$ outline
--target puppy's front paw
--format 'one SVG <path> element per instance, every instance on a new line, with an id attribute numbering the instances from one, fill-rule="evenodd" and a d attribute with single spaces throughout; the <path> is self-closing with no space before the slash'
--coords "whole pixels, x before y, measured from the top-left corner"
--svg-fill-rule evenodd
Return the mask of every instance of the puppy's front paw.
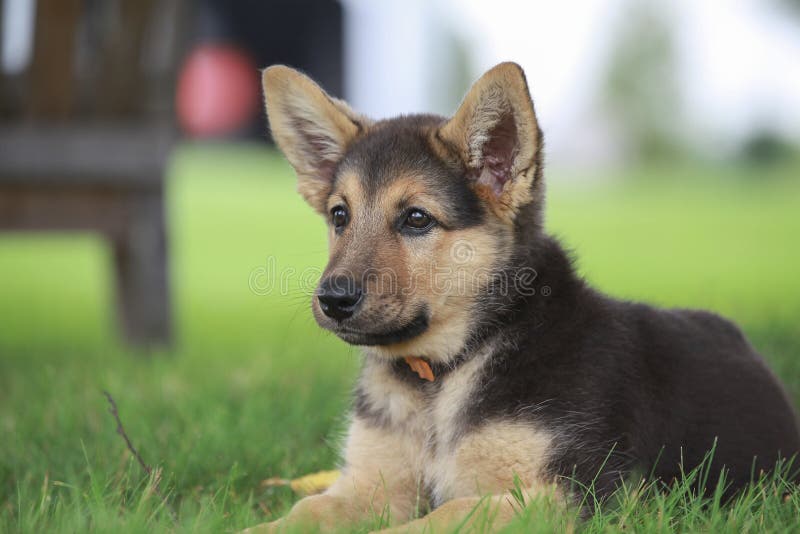
<path id="1" fill-rule="evenodd" d="M 300 533 L 313 531 L 318 532 L 335 532 L 344 528 L 354 520 L 348 512 L 349 508 L 344 500 L 324 494 L 307 497 L 297 502 L 286 516 L 273 522 L 261 524 L 246 530 L 242 532 L 257 534 L 272 534 L 280 532 L 292 533 L 296 532 Z"/>
<path id="2" fill-rule="evenodd" d="M 431 525 L 422 519 L 418 519 L 398 526 L 391 527 L 384 529 L 370 532 L 369 534 L 414 534 L 433 533 Z M 444 530 L 444 532 L 449 532 L 448 530 Z"/>
<path id="3" fill-rule="evenodd" d="M 285 517 L 271 522 L 264 523 L 248 528 L 240 532 L 240 534 L 274 534 L 280 532 L 284 523 Z"/>

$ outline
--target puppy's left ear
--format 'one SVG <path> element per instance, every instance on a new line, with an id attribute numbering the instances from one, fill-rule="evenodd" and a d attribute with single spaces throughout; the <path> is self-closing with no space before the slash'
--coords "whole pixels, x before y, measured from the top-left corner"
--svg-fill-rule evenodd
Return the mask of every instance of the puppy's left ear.
<path id="1" fill-rule="evenodd" d="M 510 221 L 520 207 L 534 200 L 534 181 L 539 174 L 538 166 L 540 161 L 541 135 L 523 70 L 517 63 L 500 63 L 488 71 L 472 86 L 453 118 L 446 123 L 439 132 L 442 139 L 455 147 L 468 170 L 468 175 L 480 195 L 487 200 L 498 213 Z"/>

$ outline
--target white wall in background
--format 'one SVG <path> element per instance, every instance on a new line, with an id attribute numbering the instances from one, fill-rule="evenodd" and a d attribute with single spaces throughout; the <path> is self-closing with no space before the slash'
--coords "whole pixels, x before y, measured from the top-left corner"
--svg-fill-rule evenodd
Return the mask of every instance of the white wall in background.
<path id="1" fill-rule="evenodd" d="M 433 35 L 436 19 L 431 12 L 431 1 L 422 0 L 384 1 L 364 0 L 345 0 L 345 93 L 348 101 L 361 112 L 376 118 L 382 118 L 402 113 L 428 111 L 428 81 L 431 75 L 431 68 L 428 53 L 433 44 Z"/>
<path id="2" fill-rule="evenodd" d="M 11 75 L 21 73 L 31 61 L 33 42 L 33 34 L 36 0 L 0 0 L 0 6 L 2 26 L 0 33 L 2 40 L 0 47 L 2 54 L 0 58 L 0 69 L 3 73 Z"/>

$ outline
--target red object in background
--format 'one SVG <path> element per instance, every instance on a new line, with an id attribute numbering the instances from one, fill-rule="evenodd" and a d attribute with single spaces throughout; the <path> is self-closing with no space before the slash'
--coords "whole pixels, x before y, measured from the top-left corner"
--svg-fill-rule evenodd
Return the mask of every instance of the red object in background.
<path id="1" fill-rule="evenodd" d="M 233 133 L 247 126 L 258 113 L 260 103 L 259 74 L 254 62 L 244 51 L 229 45 L 200 45 L 192 51 L 182 66 L 179 76 L 176 94 L 176 106 L 178 121 L 184 131 L 192 137 L 215 137 Z"/>

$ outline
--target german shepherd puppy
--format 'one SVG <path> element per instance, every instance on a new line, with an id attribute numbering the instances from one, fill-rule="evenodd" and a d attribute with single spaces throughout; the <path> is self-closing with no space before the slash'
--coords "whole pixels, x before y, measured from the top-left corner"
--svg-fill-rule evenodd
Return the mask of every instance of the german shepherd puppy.
<path id="1" fill-rule="evenodd" d="M 297 173 L 299 193 L 327 221 L 331 256 L 312 301 L 313 312 L 319 325 L 363 349 L 364 357 L 345 446 L 341 478 L 323 494 L 300 500 L 283 520 L 261 526 L 267 531 L 304 521 L 329 530 L 387 511 L 403 532 L 442 527 L 463 521 L 479 502 L 495 503 L 496 526 L 514 517 L 509 490 L 522 486 L 530 495 L 553 494 L 567 502 L 580 498 L 581 488 L 591 488 L 600 500 L 612 493 L 619 481 L 638 472 L 668 483 L 700 463 L 713 447 L 712 471 L 726 471 L 731 492 L 800 450 L 797 418 L 779 382 L 733 323 L 705 311 L 667 310 L 611 299 L 589 288 L 576 274 L 562 246 L 543 231 L 542 138 L 522 68 L 506 62 L 486 72 L 473 86 L 452 118 L 415 114 L 378 122 L 368 119 L 326 93 L 308 77 L 285 66 L 272 66 L 262 73 L 266 107 L 273 137 Z M 433 512 L 413 521 L 419 510 Z"/>

